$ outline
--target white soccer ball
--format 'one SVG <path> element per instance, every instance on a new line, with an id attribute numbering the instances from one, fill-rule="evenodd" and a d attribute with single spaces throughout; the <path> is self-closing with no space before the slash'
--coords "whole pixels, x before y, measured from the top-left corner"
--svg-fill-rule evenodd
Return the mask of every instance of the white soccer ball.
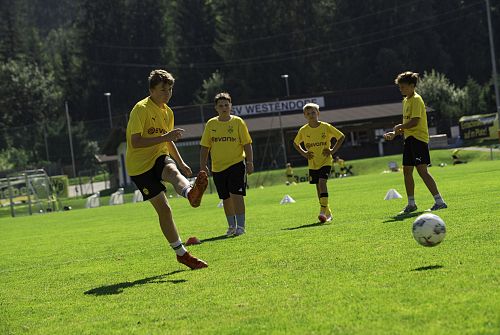
<path id="1" fill-rule="evenodd" d="M 413 223 L 413 229 L 412 227 L 413 236 L 418 243 L 424 246 L 431 247 L 435 246 L 441 243 L 445 237 L 446 233 L 446 227 L 444 221 L 437 215 L 428 213 L 428 214 L 419 215 Z"/>

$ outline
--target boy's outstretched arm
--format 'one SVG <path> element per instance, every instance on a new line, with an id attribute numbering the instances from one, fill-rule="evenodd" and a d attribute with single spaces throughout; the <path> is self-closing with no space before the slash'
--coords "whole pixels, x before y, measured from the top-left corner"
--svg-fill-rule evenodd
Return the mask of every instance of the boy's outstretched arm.
<path id="1" fill-rule="evenodd" d="M 141 133 L 136 133 L 131 135 L 131 143 L 134 148 L 139 148 L 150 147 L 162 143 L 167 142 L 171 142 L 176 141 L 181 138 L 183 133 L 185 130 L 180 128 L 176 128 L 160 136 L 154 137 L 142 137 Z"/>

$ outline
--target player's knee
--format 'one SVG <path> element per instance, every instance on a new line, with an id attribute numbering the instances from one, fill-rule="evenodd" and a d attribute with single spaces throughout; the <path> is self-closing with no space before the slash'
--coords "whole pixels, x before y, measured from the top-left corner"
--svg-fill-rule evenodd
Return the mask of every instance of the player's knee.
<path id="1" fill-rule="evenodd" d="M 176 166 L 172 164 L 168 164 L 163 168 L 162 175 L 162 179 L 164 180 L 168 180 L 176 176 L 180 173 Z"/>

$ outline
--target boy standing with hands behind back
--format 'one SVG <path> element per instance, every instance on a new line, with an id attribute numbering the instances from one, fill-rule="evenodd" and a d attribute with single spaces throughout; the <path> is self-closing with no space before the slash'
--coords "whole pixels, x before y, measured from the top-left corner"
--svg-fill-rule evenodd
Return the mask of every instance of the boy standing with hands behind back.
<path id="1" fill-rule="evenodd" d="M 312 103 L 308 103 L 303 107 L 304 117 L 308 120 L 307 124 L 300 128 L 294 140 L 294 147 L 302 156 L 308 160 L 309 174 L 309 178 L 310 184 L 316 184 L 317 195 L 320 203 L 320 211 L 318 217 L 319 221 L 323 223 L 332 220 L 332 215 L 328 200 L 327 182 L 333 163 L 332 155 L 336 153 L 342 144 L 345 137 L 343 133 L 329 123 L 319 121 L 319 105 Z M 331 140 L 336 139 L 335 145 L 331 149 Z M 303 143 L 305 150 L 300 144 Z"/>
<path id="2" fill-rule="evenodd" d="M 201 139 L 200 168 L 204 171 L 208 172 L 207 162 L 209 153 L 211 157 L 213 178 L 219 197 L 223 201 L 223 205 L 228 224 L 227 236 L 238 236 L 245 233 L 245 208 L 244 197 L 246 193 L 246 175 L 254 172 L 253 160 L 252 141 L 245 122 L 239 117 L 231 114 L 232 104 L 229 93 L 224 92 L 216 95 L 214 99 L 216 111 L 219 115 L 208 120 Z"/>

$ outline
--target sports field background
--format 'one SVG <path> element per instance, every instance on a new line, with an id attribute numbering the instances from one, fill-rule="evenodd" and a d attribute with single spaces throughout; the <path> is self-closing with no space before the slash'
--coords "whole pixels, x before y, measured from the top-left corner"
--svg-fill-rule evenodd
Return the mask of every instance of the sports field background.
<path id="1" fill-rule="evenodd" d="M 404 195 L 402 174 L 373 171 L 360 176 L 329 180 L 328 184 L 334 219 L 332 223 L 319 225 L 316 218 L 318 207 L 314 186 L 303 183 L 293 186 L 278 185 L 250 189 L 246 198 L 248 233 L 238 238 L 223 238 L 226 228 L 223 211 L 215 194 L 207 194 L 200 209 L 191 209 L 184 198 L 170 198 L 181 237 L 198 236 L 204 243 L 190 247 L 191 252 L 209 262 L 209 269 L 190 271 L 176 262 L 173 253 L 161 234 L 154 211 L 148 203 L 127 204 L 25 217 L 0 219 L 0 334 L 228 334 L 285 333 L 396 334 L 500 334 L 500 237 L 498 224 L 500 215 L 500 160 L 477 160 L 462 165 L 430 168 L 450 208 L 437 212 L 447 224 L 447 236 L 442 244 L 434 248 L 425 248 L 415 242 L 411 234 L 411 225 L 416 216 L 432 205 L 432 199 L 420 179 L 416 176 L 416 200 L 420 211 L 408 218 L 393 217 L 405 204 L 405 199 L 383 201 L 387 189 L 394 188 Z M 294 204 L 278 205 L 285 193 L 298 201 Z"/>

